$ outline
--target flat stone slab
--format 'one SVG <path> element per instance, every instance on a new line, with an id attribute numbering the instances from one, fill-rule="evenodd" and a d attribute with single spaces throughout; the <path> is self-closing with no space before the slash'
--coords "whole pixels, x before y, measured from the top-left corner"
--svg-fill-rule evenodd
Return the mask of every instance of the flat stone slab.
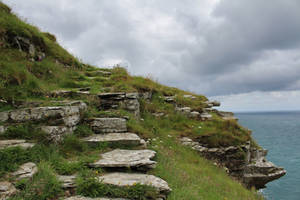
<path id="1" fill-rule="evenodd" d="M 34 174 L 36 174 L 38 170 L 38 169 L 35 163 L 29 162 L 24 164 L 19 167 L 18 171 L 14 172 L 15 173 L 11 174 L 17 177 L 17 180 L 28 178 L 30 178 L 34 176 Z"/>
<path id="2" fill-rule="evenodd" d="M 92 198 L 80 196 L 73 196 L 75 197 L 70 197 L 63 200 L 127 200 L 129 199 L 117 198 Z"/>
<path id="3" fill-rule="evenodd" d="M 76 177 L 75 175 L 69 176 L 64 176 L 60 175 L 59 177 L 58 175 L 58 179 L 62 184 L 62 188 L 66 189 L 71 188 L 75 188 L 76 186 Z"/>
<path id="4" fill-rule="evenodd" d="M 98 177 L 99 181 L 100 181 L 105 184 L 108 184 L 122 187 L 127 186 L 133 186 L 137 184 L 145 185 L 154 187 L 155 188 L 162 194 L 167 194 L 172 191 L 170 187 L 169 187 L 167 182 L 163 180 L 162 179 L 152 175 L 142 174 L 121 173 L 111 173 Z"/>
<path id="5" fill-rule="evenodd" d="M 141 138 L 137 135 L 133 133 L 107 133 L 109 134 L 104 134 L 94 135 L 83 139 L 83 141 L 85 141 L 91 144 L 103 143 L 104 142 L 115 144 L 134 145 L 141 145 L 142 143 L 142 142 Z"/>
<path id="6" fill-rule="evenodd" d="M 12 147 L 20 147 L 26 149 L 31 148 L 36 144 L 31 143 L 27 143 L 26 140 L 0 140 L 0 149 L 2 149 Z"/>
<path id="7" fill-rule="evenodd" d="M 156 167 L 156 162 L 151 160 L 150 159 L 154 158 L 156 153 L 155 151 L 149 150 L 123 150 L 118 149 L 102 154 L 101 155 L 102 158 L 98 161 L 88 165 L 95 168 L 103 167 L 104 168 L 122 168 L 126 167 L 127 168 L 148 169 L 152 169 Z"/>
<path id="8" fill-rule="evenodd" d="M 91 120 L 90 125 L 92 129 L 95 133 L 113 133 L 126 132 L 127 130 L 126 120 L 122 118 L 96 118 Z"/>
<path id="9" fill-rule="evenodd" d="M 14 195 L 17 191 L 15 187 L 13 186 L 14 185 L 8 182 L 0 182 L 0 200 L 5 200 L 9 198 L 10 196 Z"/>

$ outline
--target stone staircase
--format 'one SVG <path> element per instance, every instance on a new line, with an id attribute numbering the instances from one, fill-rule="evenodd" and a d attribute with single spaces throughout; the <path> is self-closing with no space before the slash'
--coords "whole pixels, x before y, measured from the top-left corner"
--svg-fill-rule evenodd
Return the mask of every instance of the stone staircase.
<path id="1" fill-rule="evenodd" d="M 92 169 L 106 169 L 107 173 L 99 175 L 96 179 L 101 183 L 120 187 L 132 187 L 138 184 L 153 187 L 159 194 L 159 200 L 166 199 L 171 190 L 167 182 L 156 176 L 147 174 L 147 171 L 156 167 L 157 163 L 153 159 L 157 153 L 152 150 L 146 149 L 146 142 L 136 134 L 127 132 L 126 119 L 120 118 L 90 118 L 92 119 L 85 119 L 95 134 L 80 140 L 92 146 L 103 143 L 108 145 L 114 149 L 99 155 L 99 160 L 93 163 L 87 165 Z M 82 119 L 82 112 L 88 107 L 85 103 L 78 101 L 71 103 L 66 103 L 66 105 L 47 107 L 38 107 L 22 108 L 11 111 L 4 112 L 0 112 L 0 121 L 2 125 L 0 127 L 0 135 L 6 131 L 8 127 L 28 122 L 36 122 L 44 132 L 46 132 L 54 143 L 59 142 L 64 135 L 71 133 Z M 130 105 L 133 105 L 132 110 L 135 116 L 139 116 L 139 107 L 136 103 L 138 96 L 135 94 L 124 94 L 119 93 L 115 94 L 105 94 L 99 95 L 106 99 L 104 107 L 98 107 L 102 110 L 115 108 L 108 105 L 123 105 L 124 101 L 130 111 Z M 18 180 L 25 178 L 31 178 L 37 171 L 37 166 L 33 163 L 25 163 L 16 172 L 11 173 Z M 11 147 L 20 147 L 26 149 L 34 147 L 35 143 L 21 139 L 0 140 L 0 150 Z M 17 191 L 13 184 L 6 182 L 0 182 L 0 199 L 5 200 L 16 193 Z M 62 188 L 65 190 L 72 190 L 76 189 L 76 174 L 71 176 L 64 176 L 58 175 L 58 179 L 62 182 Z M 93 198 L 79 196 L 65 197 L 66 200 L 92 200 Z M 102 197 L 104 198 L 94 198 L 96 200 L 113 200 L 115 199 Z M 116 200 L 122 200 L 122 196 L 121 198 Z"/>

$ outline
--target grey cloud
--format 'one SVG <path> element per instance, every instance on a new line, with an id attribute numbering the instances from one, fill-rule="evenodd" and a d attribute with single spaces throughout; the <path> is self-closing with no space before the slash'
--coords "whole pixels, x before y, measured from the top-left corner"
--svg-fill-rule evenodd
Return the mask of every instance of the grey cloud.
<path id="1" fill-rule="evenodd" d="M 208 95 L 222 95 L 255 91 L 292 90 L 300 90 L 300 29 L 300 4 L 298 0 L 274 0 L 270 1 L 252 0 L 188 0 L 184 1 L 176 0 L 156 0 L 150 1 L 128 0 L 89 0 L 85 1 L 73 0 L 57 0 L 47 1 L 31 0 L 21 1 L 3 0 L 13 6 L 15 11 L 46 31 L 52 32 L 57 35 L 60 42 L 85 62 L 101 65 L 114 64 L 118 62 L 128 63 L 130 72 L 137 75 L 149 75 L 165 84 Z"/>

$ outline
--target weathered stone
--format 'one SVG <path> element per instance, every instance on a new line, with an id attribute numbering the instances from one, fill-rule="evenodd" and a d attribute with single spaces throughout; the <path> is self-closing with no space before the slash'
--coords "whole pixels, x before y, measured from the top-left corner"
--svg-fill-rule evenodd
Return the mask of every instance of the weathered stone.
<path id="1" fill-rule="evenodd" d="M 18 170 L 19 171 L 14 172 L 12 175 L 17 177 L 17 181 L 18 180 L 26 178 L 30 178 L 33 177 L 34 174 L 37 173 L 38 169 L 36 165 L 36 164 L 29 162 L 31 163 L 26 163 L 20 166 Z"/>
<path id="2" fill-rule="evenodd" d="M 192 95 L 184 95 L 183 97 L 185 98 L 196 99 L 196 97 Z"/>
<path id="3" fill-rule="evenodd" d="M 101 154 L 101 158 L 100 160 L 95 162 L 95 163 L 90 164 L 91 167 L 100 168 L 100 167 L 111 168 L 135 168 L 143 170 L 147 169 L 151 169 L 155 168 L 157 162 L 150 160 L 155 157 L 156 152 L 151 150 L 123 150 L 117 149 L 103 154 Z"/>
<path id="4" fill-rule="evenodd" d="M 90 125 L 93 131 L 97 133 L 110 133 L 121 132 L 125 132 L 127 131 L 126 120 L 122 118 L 96 118 L 91 120 Z"/>
<path id="5" fill-rule="evenodd" d="M 76 176 L 74 175 L 70 176 L 58 176 L 58 180 L 62 183 L 62 187 L 66 189 L 75 188 L 76 186 Z"/>
<path id="6" fill-rule="evenodd" d="M 196 111 L 194 111 L 190 113 L 190 117 L 194 118 L 198 118 L 200 115 L 200 113 Z"/>
<path id="7" fill-rule="evenodd" d="M 220 102 L 216 101 L 207 101 L 206 103 L 208 108 L 214 107 L 218 107 L 222 104 Z"/>
<path id="8" fill-rule="evenodd" d="M 74 197 L 70 197 L 63 200 L 127 200 L 129 199 L 117 198 L 92 198 L 80 196 L 76 196 Z"/>
<path id="9" fill-rule="evenodd" d="M 175 103 L 175 100 L 176 96 L 165 96 L 164 99 L 165 102 L 170 103 Z"/>
<path id="10" fill-rule="evenodd" d="M 275 166 L 274 164 L 266 160 L 265 155 L 266 157 L 267 151 L 265 150 L 259 150 L 255 148 L 251 148 L 250 142 L 248 142 L 244 145 L 223 147 L 215 148 L 209 148 L 204 146 L 200 143 L 192 140 L 192 139 L 185 137 L 180 139 L 181 143 L 186 146 L 190 146 L 191 148 L 199 152 L 208 159 L 217 161 L 219 165 L 226 167 L 230 175 L 235 177 L 244 183 L 247 187 L 254 187 L 258 189 L 264 188 L 267 183 L 284 176 L 286 172 L 283 168 Z"/>
<path id="11" fill-rule="evenodd" d="M 6 200 L 17 192 L 16 188 L 10 183 L 8 182 L 0 182 L 0 200 Z"/>
<path id="12" fill-rule="evenodd" d="M 154 187 L 154 188 L 162 194 L 163 194 L 167 195 L 170 191 L 171 193 L 171 189 L 168 185 L 167 182 L 159 178 L 152 175 L 140 174 L 119 173 L 110 173 L 99 177 L 99 181 L 100 181 L 105 184 L 108 184 L 122 187 L 125 186 L 133 186 L 137 184 L 145 185 Z"/>
<path id="13" fill-rule="evenodd" d="M 85 103 L 76 101 L 78 102 L 69 103 L 73 106 L 68 106 L 46 107 L 41 107 L 29 108 L 13 110 L 9 112 L 8 116 L 9 118 L 5 117 L 2 118 L 6 120 L 10 120 L 13 122 L 17 122 L 17 123 L 29 121 L 45 121 L 48 123 L 60 124 L 60 123 L 64 124 L 69 127 L 72 127 L 76 125 L 80 120 L 81 113 L 88 107 Z"/>
<path id="14" fill-rule="evenodd" d="M 36 144 L 31 143 L 27 143 L 26 140 L 0 140 L 0 149 L 2 149 L 12 147 L 20 147 L 26 149 L 31 148 Z"/>
<path id="15" fill-rule="evenodd" d="M 91 136 L 87 138 L 84 138 L 83 141 L 85 141 L 91 144 L 104 143 L 116 144 L 129 145 L 134 146 L 141 145 L 141 140 L 139 136 L 133 133 L 111 133 L 107 134 L 102 134 Z"/>
<path id="16" fill-rule="evenodd" d="M 161 117 L 165 115 L 164 113 L 152 113 L 153 116 L 157 117 Z"/>
<path id="17" fill-rule="evenodd" d="M 4 126 L 0 126 L 0 135 L 4 133 L 5 133 L 5 132 L 7 129 L 8 128 Z"/>
<path id="18" fill-rule="evenodd" d="M 221 119 L 228 120 L 238 120 L 235 116 L 234 118 L 234 113 L 230 112 L 218 111 L 217 114 L 223 118 Z"/>
<path id="19" fill-rule="evenodd" d="M 72 133 L 74 129 L 64 126 L 42 126 L 41 129 L 43 132 L 47 133 L 48 136 L 48 140 L 53 142 L 56 143 L 62 140 L 65 135 Z"/>
<path id="20" fill-rule="evenodd" d="M 141 98 L 145 100 L 150 101 L 152 98 L 153 93 L 149 91 L 150 92 L 147 92 L 139 93 L 139 98 Z"/>
<path id="21" fill-rule="evenodd" d="M 201 120 L 208 120 L 212 119 L 212 115 L 208 113 L 201 113 L 200 116 Z"/>
<path id="22" fill-rule="evenodd" d="M 4 122 L 8 120 L 9 118 L 9 112 L 0 112 L 0 122 Z"/>

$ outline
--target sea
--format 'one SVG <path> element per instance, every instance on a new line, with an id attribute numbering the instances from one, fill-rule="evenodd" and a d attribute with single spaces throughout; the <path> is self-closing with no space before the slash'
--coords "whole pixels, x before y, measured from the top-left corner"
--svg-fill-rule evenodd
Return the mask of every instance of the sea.
<path id="1" fill-rule="evenodd" d="M 287 172 L 285 176 L 272 182 L 268 183 L 266 188 L 261 190 L 262 193 L 267 200 L 300 200 L 300 111 L 295 112 L 263 112 L 241 113 L 237 113 L 235 114 L 239 119 L 240 124 L 252 130 L 253 131 L 252 135 L 259 145 L 268 151 L 267 159 L 277 165 L 285 168 Z"/>

